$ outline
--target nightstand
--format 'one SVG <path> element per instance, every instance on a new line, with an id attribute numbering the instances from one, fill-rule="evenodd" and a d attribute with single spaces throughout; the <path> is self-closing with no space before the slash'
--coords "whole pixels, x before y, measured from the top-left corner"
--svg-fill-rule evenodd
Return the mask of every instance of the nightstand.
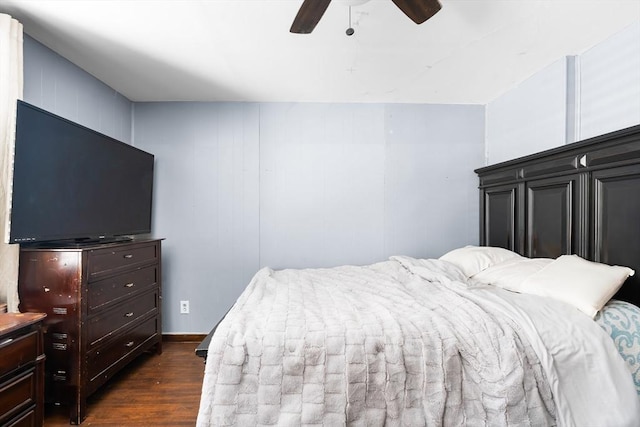
<path id="1" fill-rule="evenodd" d="M 44 362 L 45 358 L 43 341 L 42 322 L 46 315 L 39 313 L 1 313 L 0 318 L 0 426 L 42 426 L 44 415 Z"/>

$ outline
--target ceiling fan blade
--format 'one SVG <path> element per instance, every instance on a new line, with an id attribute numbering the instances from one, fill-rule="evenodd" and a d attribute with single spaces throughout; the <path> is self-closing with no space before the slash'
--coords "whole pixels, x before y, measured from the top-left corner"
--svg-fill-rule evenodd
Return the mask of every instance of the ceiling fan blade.
<path id="1" fill-rule="evenodd" d="M 392 0 L 401 11 L 417 24 L 420 24 L 427 20 L 437 13 L 441 9 L 441 5 L 438 0 Z"/>
<path id="2" fill-rule="evenodd" d="M 312 32 L 328 7 L 331 0 L 304 0 L 296 16 L 290 29 L 291 33 L 307 34 Z"/>

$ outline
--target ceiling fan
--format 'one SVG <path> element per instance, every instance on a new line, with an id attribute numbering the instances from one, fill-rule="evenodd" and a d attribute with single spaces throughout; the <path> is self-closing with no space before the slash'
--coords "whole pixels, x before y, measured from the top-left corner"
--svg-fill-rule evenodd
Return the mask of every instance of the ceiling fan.
<path id="1" fill-rule="evenodd" d="M 290 29 L 291 33 L 307 34 L 312 32 L 330 4 L 331 0 L 304 0 L 298 12 Z M 441 5 L 438 0 L 392 0 L 401 11 L 417 24 L 420 24 L 432 17 L 441 9 Z"/>

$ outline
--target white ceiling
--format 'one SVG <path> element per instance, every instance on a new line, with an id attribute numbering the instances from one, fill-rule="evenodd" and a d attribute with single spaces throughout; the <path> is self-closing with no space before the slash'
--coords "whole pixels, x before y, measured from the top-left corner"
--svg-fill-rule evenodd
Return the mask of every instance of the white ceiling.
<path id="1" fill-rule="evenodd" d="M 351 8 L 351 22 L 356 34 L 348 38 L 344 31 L 350 26 L 348 0 L 334 0 L 313 33 L 308 35 L 291 34 L 288 30 L 303 0 L 0 0 L 0 12 L 8 13 L 22 22 L 26 33 L 95 76 L 133 101 L 163 101 L 184 100 L 209 101 L 378 102 L 485 104 L 560 58 L 581 53 L 640 18 L 640 0 L 441 0 L 442 10 L 424 24 L 416 25 L 398 10 L 391 0 L 373 0 Z"/>

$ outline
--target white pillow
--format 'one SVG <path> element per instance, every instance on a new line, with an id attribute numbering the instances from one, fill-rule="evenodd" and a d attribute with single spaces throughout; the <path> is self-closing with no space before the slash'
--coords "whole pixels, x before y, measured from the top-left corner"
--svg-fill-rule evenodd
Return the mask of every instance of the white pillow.
<path id="1" fill-rule="evenodd" d="M 455 264 L 469 277 L 474 275 L 487 268 L 513 258 L 523 258 L 519 254 L 503 248 L 495 247 L 471 246 L 455 249 L 443 255 L 439 259 Z"/>
<path id="2" fill-rule="evenodd" d="M 550 258 L 529 258 L 521 257 L 510 259 L 490 267 L 472 276 L 470 282 L 473 284 L 483 284 L 495 286 L 515 292 L 521 292 L 522 284 L 525 279 L 541 270 L 554 260 Z"/>
<path id="3" fill-rule="evenodd" d="M 610 266 L 605 264 L 588 261 L 576 255 L 563 255 L 558 258 L 536 273 L 528 277 L 521 285 L 521 292 L 531 294 L 553 298 L 571 304 L 586 314 L 593 318 L 620 288 L 626 279 L 634 274 L 634 270 L 621 266 Z"/>

